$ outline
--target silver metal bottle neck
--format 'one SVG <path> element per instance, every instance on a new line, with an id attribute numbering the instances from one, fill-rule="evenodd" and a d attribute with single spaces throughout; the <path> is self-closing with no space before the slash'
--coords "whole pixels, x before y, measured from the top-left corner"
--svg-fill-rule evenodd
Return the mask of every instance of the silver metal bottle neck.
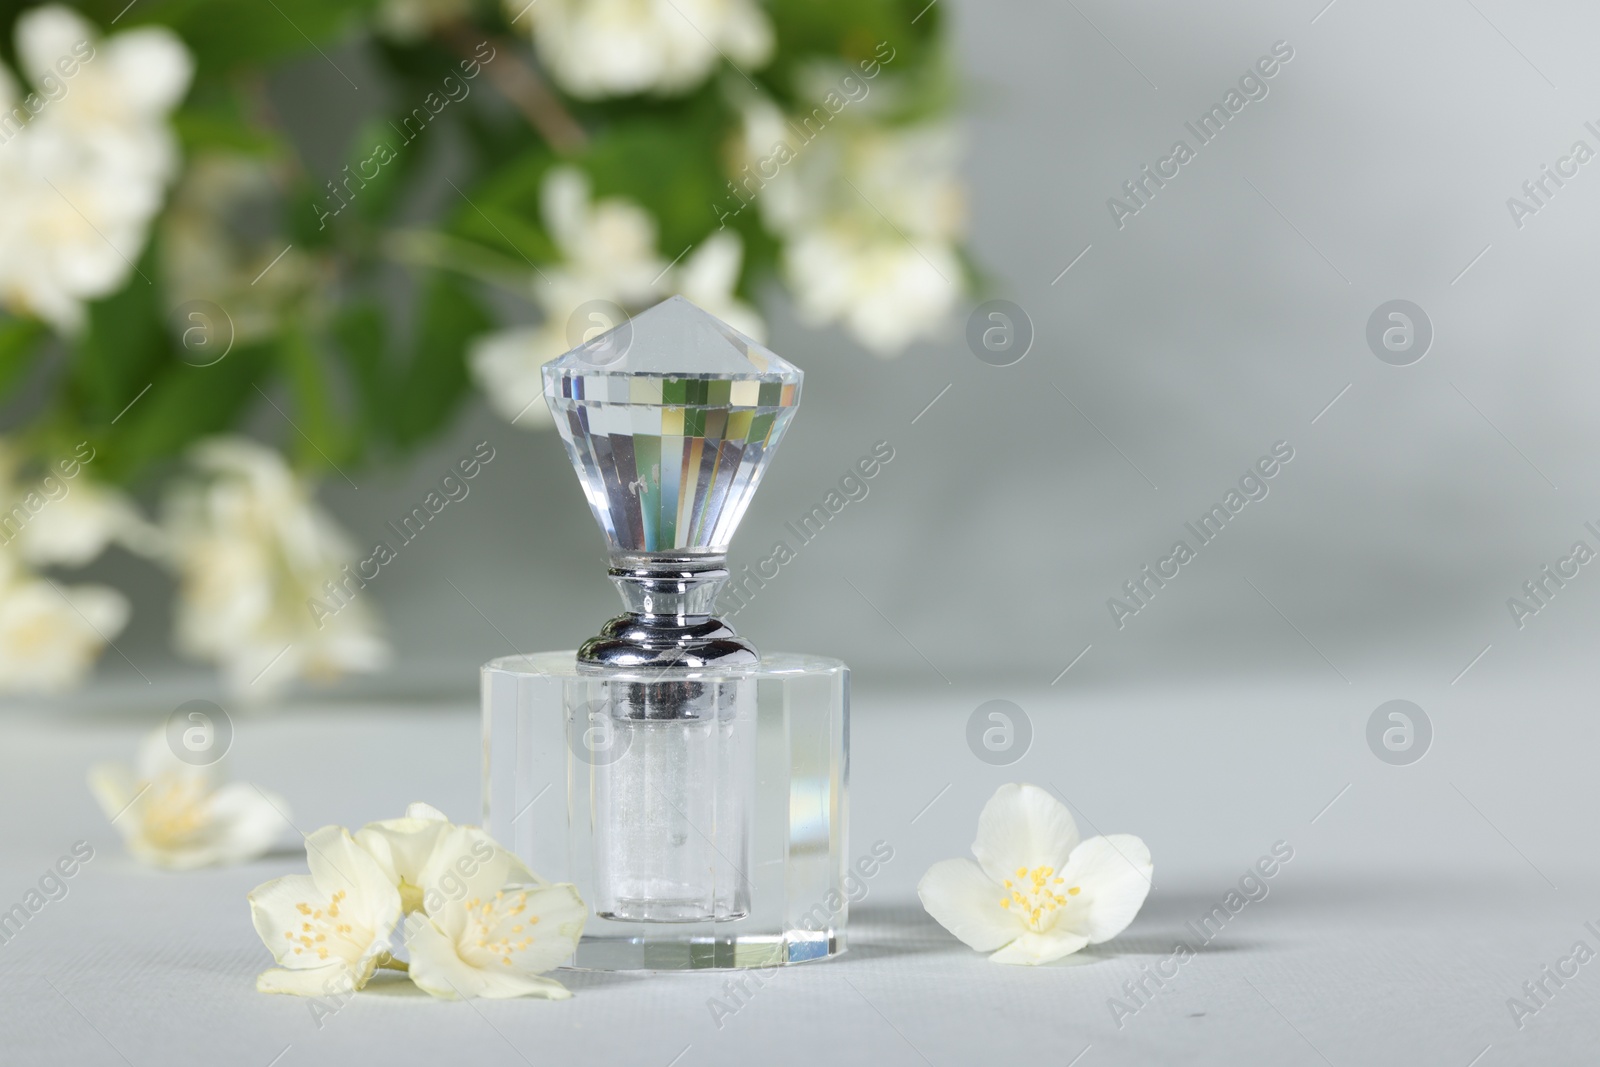
<path id="1" fill-rule="evenodd" d="M 680 556 L 616 555 L 609 573 L 621 596 L 626 613 L 607 622 L 599 635 L 585 642 L 579 650 L 578 663 L 592 667 L 657 669 L 756 666 L 760 657 L 753 645 L 738 636 L 728 624 L 712 615 L 717 595 L 729 577 L 725 555 L 697 554 Z"/>

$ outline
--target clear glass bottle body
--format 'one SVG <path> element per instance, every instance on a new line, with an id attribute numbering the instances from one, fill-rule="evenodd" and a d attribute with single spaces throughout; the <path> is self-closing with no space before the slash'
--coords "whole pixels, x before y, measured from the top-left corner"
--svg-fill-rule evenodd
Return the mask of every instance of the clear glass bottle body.
<path id="1" fill-rule="evenodd" d="M 839 661 L 799 656 L 769 655 L 755 669 L 628 673 L 579 667 L 568 652 L 499 659 L 483 667 L 486 827 L 546 879 L 574 882 L 592 913 L 573 965 L 601 969 L 680 969 L 761 966 L 824 958 L 844 950 L 849 670 Z"/>

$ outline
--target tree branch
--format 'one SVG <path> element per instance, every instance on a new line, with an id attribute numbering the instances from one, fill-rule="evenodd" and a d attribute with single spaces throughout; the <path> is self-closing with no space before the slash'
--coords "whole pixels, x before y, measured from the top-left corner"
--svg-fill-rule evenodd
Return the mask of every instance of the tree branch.
<path id="1" fill-rule="evenodd" d="M 520 111 L 535 129 L 559 155 L 572 155 L 588 147 L 587 133 L 535 69 L 517 56 L 512 42 L 504 38 L 494 38 L 491 43 L 495 49 L 495 58 L 481 64 L 496 89 Z M 440 32 L 444 40 L 463 57 L 480 61 L 476 50 L 483 41 L 474 41 L 476 34 L 464 24 L 457 23 L 442 28 Z"/>

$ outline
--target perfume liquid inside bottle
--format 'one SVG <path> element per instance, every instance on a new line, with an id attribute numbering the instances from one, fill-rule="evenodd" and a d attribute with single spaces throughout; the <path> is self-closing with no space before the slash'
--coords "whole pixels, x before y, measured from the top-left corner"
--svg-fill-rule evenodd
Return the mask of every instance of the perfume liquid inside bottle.
<path id="1" fill-rule="evenodd" d="M 743 919 L 750 911 L 752 810 L 755 787 L 754 678 L 710 681 L 607 682 L 607 706 L 590 710 L 595 717 L 604 717 L 612 759 L 596 765 L 593 774 L 595 912 L 601 918 L 629 922 L 679 923 Z"/>

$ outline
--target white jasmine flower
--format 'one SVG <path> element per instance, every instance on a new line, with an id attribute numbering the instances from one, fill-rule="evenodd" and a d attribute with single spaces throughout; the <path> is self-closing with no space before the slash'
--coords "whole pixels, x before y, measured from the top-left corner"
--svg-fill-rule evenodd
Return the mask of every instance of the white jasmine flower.
<path id="1" fill-rule="evenodd" d="M 401 915 L 400 895 L 376 860 L 356 843 L 346 828 L 328 825 L 306 837 L 309 874 L 282 877 L 259 886 L 248 896 L 255 928 L 280 966 L 261 973 L 257 980 L 258 992 L 315 996 L 349 992 L 364 987 L 378 965 L 386 963 L 390 936 Z"/>
<path id="2" fill-rule="evenodd" d="M 732 231 L 718 231 L 706 238 L 683 262 L 676 272 L 675 287 L 678 292 L 699 307 L 755 341 L 765 340 L 765 323 L 755 309 L 735 296 L 743 253 L 742 241 Z"/>
<path id="3" fill-rule="evenodd" d="M 16 538 L 18 552 L 26 562 L 38 566 L 82 566 L 96 559 L 114 541 L 145 554 L 157 553 L 163 544 L 159 530 L 141 516 L 131 500 L 122 491 L 81 478 L 68 482 L 54 481 L 55 488 L 30 491 L 44 494 L 45 503 L 21 526 Z"/>
<path id="4" fill-rule="evenodd" d="M 196 447 L 192 458 L 205 477 L 175 493 L 166 523 L 180 580 L 176 625 L 178 647 L 187 654 L 220 663 L 232 691 L 240 695 L 266 697 L 295 677 L 332 678 L 348 671 L 372 671 L 386 663 L 389 652 L 349 567 L 359 557 L 341 529 L 315 503 L 312 489 L 270 449 L 237 437 L 209 439 Z"/>
<path id="5" fill-rule="evenodd" d="M 447 817 L 432 806 L 418 802 L 408 806 L 403 817 L 370 823 L 354 834 L 355 841 L 371 855 L 400 894 L 403 912 L 410 913 L 422 908 L 422 873 L 433 856 L 440 837 L 451 827 Z"/>
<path id="6" fill-rule="evenodd" d="M 563 262 L 546 270 L 533 284 L 533 298 L 542 307 L 543 319 L 538 327 L 517 327 L 484 335 L 473 342 L 468 359 L 474 377 L 497 413 L 525 429 L 552 425 L 544 402 L 540 367 L 598 331 L 617 324 L 598 314 L 591 325 L 572 322 L 574 314 L 588 302 L 603 302 L 627 310 L 649 302 L 665 292 L 661 285 L 669 265 L 656 255 L 657 231 L 654 219 L 639 205 L 620 197 L 591 202 L 588 177 L 574 167 L 558 166 L 548 172 L 541 187 L 541 209 L 546 228 L 563 256 Z"/>
<path id="7" fill-rule="evenodd" d="M 0 691 L 59 692 L 78 683 L 105 647 L 125 627 L 130 611 L 128 600 L 115 590 L 101 585 L 60 586 L 32 575 L 8 548 L 0 547 Z"/>
<path id="8" fill-rule="evenodd" d="M 282 799 L 245 782 L 222 783 L 218 765 L 195 766 L 179 760 L 169 747 L 165 729 L 152 732 L 140 746 L 135 770 L 113 763 L 98 764 L 89 771 L 89 787 L 105 813 L 122 836 L 132 856 L 146 863 L 176 871 L 244 862 L 262 855 L 273 845 L 286 825 Z"/>
<path id="9" fill-rule="evenodd" d="M 819 129 L 804 117 L 789 119 L 769 103 L 757 101 L 743 108 L 744 155 L 755 173 L 765 159 L 770 179 L 758 173 L 747 174 L 743 194 L 756 197 L 765 222 L 780 233 L 795 233 L 823 219 L 847 217 L 865 222 L 869 219 L 911 237 L 953 242 L 965 227 L 964 191 L 957 173 L 961 142 L 953 126 L 936 122 L 904 127 L 862 121 L 860 114 L 844 113 Z"/>
<path id="10" fill-rule="evenodd" d="M 177 163 L 177 149 L 165 118 L 187 90 L 193 62 L 177 37 L 166 29 L 151 27 L 127 31 L 101 42 L 93 26 L 66 6 L 48 5 L 27 11 L 17 20 L 16 39 L 19 60 L 37 91 L 24 99 L 8 70 L 0 74 L 0 126 L 6 134 L 0 152 L 0 197 L 8 206 L 0 218 L 0 301 L 17 311 L 40 316 L 68 333 L 82 327 L 84 302 L 113 292 L 129 278 Z M 23 126 L 17 117 L 32 115 Z"/>
<path id="11" fill-rule="evenodd" d="M 959 144 L 953 130 L 940 124 L 890 128 L 868 122 L 864 114 L 842 113 L 820 128 L 789 121 L 769 102 L 753 102 L 744 108 L 744 150 L 748 163 L 738 199 L 753 198 L 766 224 L 785 238 L 780 262 L 802 317 L 816 325 L 840 322 L 862 343 L 879 355 L 895 355 L 916 339 L 937 333 L 962 293 L 963 270 L 955 249 L 964 227 L 964 197 L 956 171 Z M 752 186 L 750 174 L 765 178 Z"/>
<path id="12" fill-rule="evenodd" d="M 447 1000 L 475 997 L 502 998 L 528 995 L 562 1000 L 572 995 L 559 982 L 539 976 L 568 959 L 576 949 L 588 911 L 572 884 L 517 885 L 521 866 L 503 848 L 487 848 L 465 828 L 457 827 L 442 835 L 423 891 L 428 910 L 408 923 L 409 974 L 415 983 L 430 994 Z"/>
<path id="13" fill-rule="evenodd" d="M 639 204 L 618 196 L 592 201 L 588 175 L 573 166 L 557 166 L 548 171 L 541 186 L 541 212 L 546 227 L 565 260 L 547 288 L 540 285 L 534 293 L 550 310 L 597 299 L 608 299 L 624 305 L 638 304 L 660 292 L 659 283 L 667 264 L 656 255 L 657 229 L 654 218 Z"/>
<path id="14" fill-rule="evenodd" d="M 22 454 L 0 439 L 0 545 L 13 547 L 22 561 L 34 566 L 82 566 L 94 560 L 114 541 L 147 555 L 158 552 L 162 543 L 158 529 L 144 520 L 128 497 L 117 489 L 95 482 L 82 473 L 96 454 L 84 441 L 72 455 L 57 460 L 29 484 L 18 477 L 26 465 Z"/>
<path id="15" fill-rule="evenodd" d="M 523 429 L 543 429 L 553 426 L 553 418 L 543 399 L 542 364 L 566 352 L 564 321 L 557 330 L 548 321 L 545 325 L 515 327 L 491 332 L 474 339 L 469 346 L 468 363 L 474 378 L 497 414 Z"/>
<path id="16" fill-rule="evenodd" d="M 542 0 L 525 8 L 521 0 L 507 0 L 507 8 L 514 16 L 525 9 L 543 63 L 560 86 L 577 97 L 592 98 L 648 92 L 662 94 L 682 93 L 703 81 L 722 57 L 746 71 L 760 67 L 772 56 L 773 32 L 768 19 L 755 0 Z"/>
<path id="17" fill-rule="evenodd" d="M 782 255 L 783 269 L 793 291 L 799 313 L 814 325 L 840 321 L 858 341 L 879 356 L 894 356 L 918 338 L 933 335 L 948 316 L 960 293 L 961 266 L 952 246 L 939 242 L 910 243 L 907 238 L 849 220 L 803 232 L 786 243 Z"/>
<path id="18" fill-rule="evenodd" d="M 400 893 L 403 910 L 408 914 L 424 909 L 424 885 L 435 885 L 462 853 L 486 856 L 498 847 L 484 831 L 474 826 L 453 826 L 442 812 L 423 802 L 409 804 L 404 817 L 370 823 L 355 833 L 354 838 L 380 865 Z M 518 860 L 511 856 L 510 863 L 513 882 L 535 882 L 540 880 Z M 449 849 L 439 847 L 448 837 L 451 843 Z"/>
<path id="19" fill-rule="evenodd" d="M 362 988 L 378 966 L 406 970 L 419 987 L 440 998 L 535 996 L 557 999 L 571 996 L 559 983 L 540 976 L 573 954 L 588 911 L 572 886 L 547 884 L 475 826 L 452 826 L 441 812 L 425 804 L 413 803 L 402 818 L 371 823 L 353 837 L 344 828 L 329 826 L 307 838 L 310 875 L 286 877 L 259 887 L 249 896 L 256 929 L 282 966 L 258 977 L 259 991 L 310 995 L 344 994 Z M 404 932 L 410 960 L 398 962 L 388 952 L 394 926 L 409 912 Z"/>
<path id="20" fill-rule="evenodd" d="M 66 83 L 65 93 L 45 107 L 36 128 L 70 138 L 82 162 L 104 165 L 108 174 L 131 180 L 165 181 L 175 173 L 178 162 L 177 141 L 165 124 L 168 114 L 182 101 L 193 75 L 194 61 L 176 34 L 162 27 L 142 27 L 128 30 L 101 41 L 94 25 L 64 5 L 48 5 L 31 10 L 18 20 L 16 34 L 18 56 L 23 72 L 36 87 L 53 77 Z M 66 77 L 59 65 L 65 56 L 82 60 L 87 50 L 93 57 L 78 63 L 76 72 Z"/>
<path id="21" fill-rule="evenodd" d="M 918 895 L 929 914 L 960 940 L 979 952 L 991 952 L 994 963 L 1045 964 L 1116 936 L 1131 923 L 1149 892 L 1152 869 L 1149 852 L 1142 840 L 1127 834 L 1081 840 L 1070 811 L 1046 791 L 1028 783 L 1002 785 L 982 811 L 973 853 L 977 860 L 953 859 L 934 864 L 919 882 Z"/>

